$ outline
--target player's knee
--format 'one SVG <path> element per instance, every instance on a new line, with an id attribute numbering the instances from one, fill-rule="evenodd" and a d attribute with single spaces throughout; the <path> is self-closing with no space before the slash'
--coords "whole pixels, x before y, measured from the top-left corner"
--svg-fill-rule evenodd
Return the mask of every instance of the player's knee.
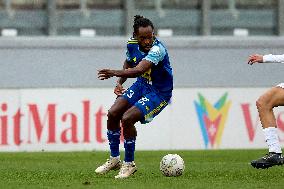
<path id="1" fill-rule="evenodd" d="M 263 107 L 264 103 L 264 102 L 260 97 L 258 100 L 257 98 L 256 105 L 257 109 L 261 109 Z"/>
<path id="2" fill-rule="evenodd" d="M 125 127 L 128 127 L 130 125 L 134 125 L 134 124 L 130 116 L 126 115 L 123 115 L 121 120 L 122 126 L 122 127 L 128 129 Z"/>
<path id="3" fill-rule="evenodd" d="M 108 112 L 107 116 L 109 120 L 115 120 L 119 119 L 119 113 L 117 111 L 110 109 Z"/>
<path id="4" fill-rule="evenodd" d="M 269 109 L 271 108 L 269 104 L 269 101 L 266 97 L 262 96 L 259 98 L 258 99 L 256 102 L 256 105 L 258 110 Z"/>

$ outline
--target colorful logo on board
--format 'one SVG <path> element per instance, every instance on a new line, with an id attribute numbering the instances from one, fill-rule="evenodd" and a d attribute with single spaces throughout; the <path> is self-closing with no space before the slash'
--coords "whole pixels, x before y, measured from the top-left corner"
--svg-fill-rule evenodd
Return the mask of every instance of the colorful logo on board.
<path id="1" fill-rule="evenodd" d="M 210 143 L 211 148 L 218 148 L 220 144 L 228 113 L 231 103 L 231 101 L 227 101 L 227 100 L 228 93 L 225 93 L 213 106 L 202 94 L 198 93 L 199 103 L 198 101 L 194 101 L 195 106 L 199 121 L 200 126 L 202 133 L 206 149 Z"/>

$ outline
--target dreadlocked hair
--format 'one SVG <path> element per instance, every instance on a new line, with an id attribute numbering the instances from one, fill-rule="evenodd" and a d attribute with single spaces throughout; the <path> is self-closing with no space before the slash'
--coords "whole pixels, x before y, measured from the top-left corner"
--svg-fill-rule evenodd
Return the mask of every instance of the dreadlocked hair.
<path id="1" fill-rule="evenodd" d="M 133 25 L 134 33 L 138 33 L 139 26 L 140 27 L 146 27 L 151 26 L 153 30 L 154 28 L 153 23 L 147 18 L 144 17 L 140 15 L 135 15 L 134 18 L 134 23 Z"/>

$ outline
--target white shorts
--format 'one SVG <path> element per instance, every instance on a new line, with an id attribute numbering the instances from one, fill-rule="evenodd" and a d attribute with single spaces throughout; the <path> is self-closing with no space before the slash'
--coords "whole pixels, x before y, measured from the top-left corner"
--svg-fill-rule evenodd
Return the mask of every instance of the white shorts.
<path id="1" fill-rule="evenodd" d="M 284 83 L 281 83 L 276 86 L 279 87 L 280 87 L 284 89 Z"/>

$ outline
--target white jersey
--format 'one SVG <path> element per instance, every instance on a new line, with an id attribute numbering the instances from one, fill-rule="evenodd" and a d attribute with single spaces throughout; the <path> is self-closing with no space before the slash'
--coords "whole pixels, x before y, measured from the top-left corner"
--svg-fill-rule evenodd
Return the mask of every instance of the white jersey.
<path id="1" fill-rule="evenodd" d="M 263 58 L 263 62 L 280 63 L 284 63 L 284 54 L 282 55 L 277 55 L 267 54 L 269 55 L 264 55 Z"/>
<path id="2" fill-rule="evenodd" d="M 284 83 L 281 83 L 276 86 L 279 87 L 280 87 L 284 89 Z"/>
<path id="3" fill-rule="evenodd" d="M 284 63 L 284 54 L 282 55 L 277 55 L 267 54 L 269 55 L 264 55 L 263 58 L 263 62 L 279 63 Z M 284 89 L 284 83 L 281 83 L 276 86 L 279 87 L 280 87 Z"/>

